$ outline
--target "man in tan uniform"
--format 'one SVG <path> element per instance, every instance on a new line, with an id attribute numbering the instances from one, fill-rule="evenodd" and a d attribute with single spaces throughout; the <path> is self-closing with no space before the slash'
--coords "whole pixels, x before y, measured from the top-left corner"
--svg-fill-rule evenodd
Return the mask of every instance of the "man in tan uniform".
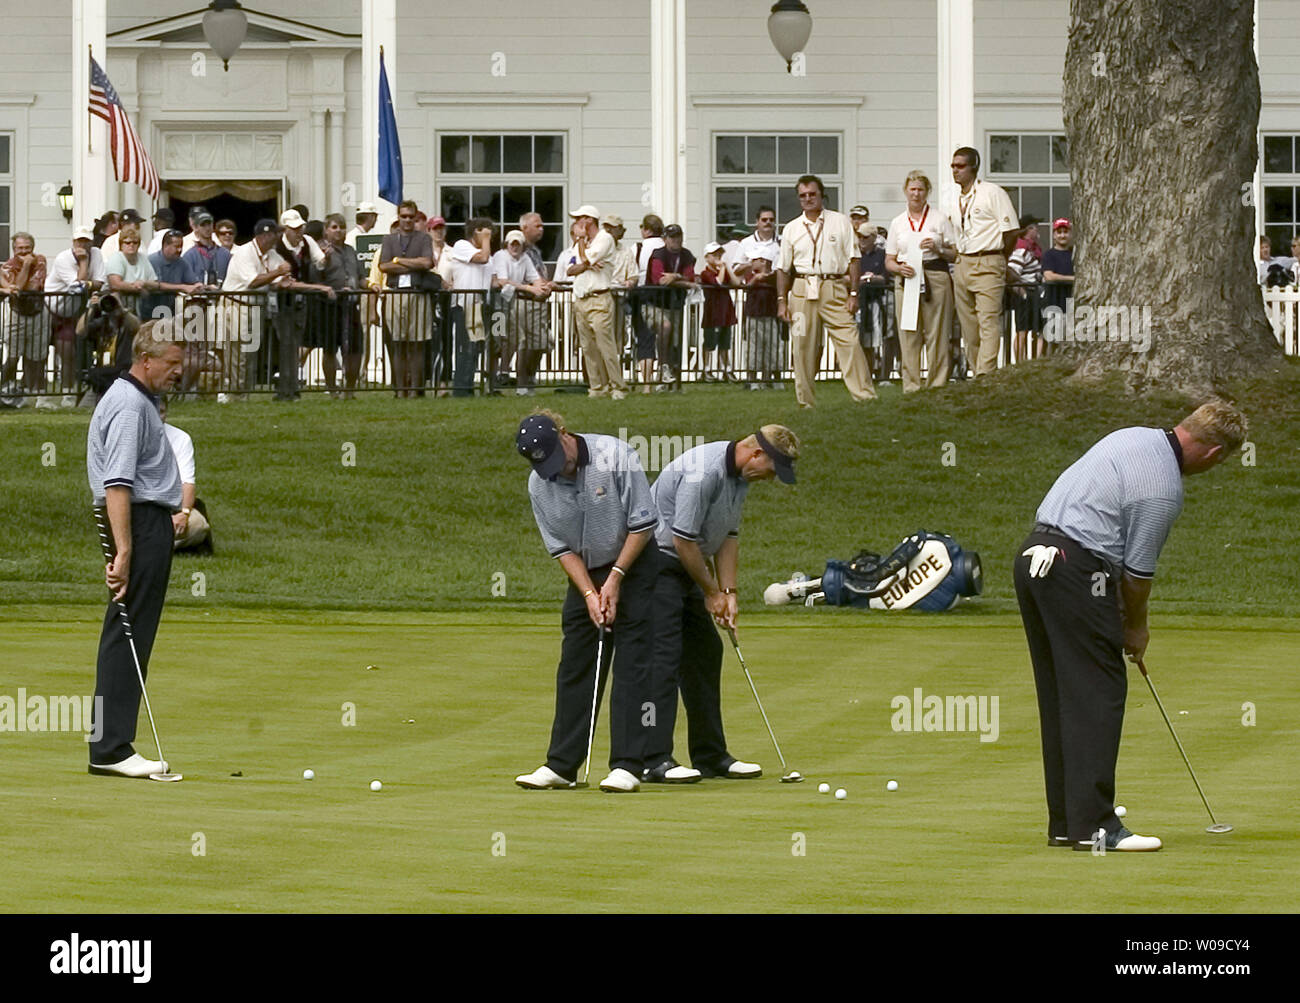
<path id="1" fill-rule="evenodd" d="M 777 317 L 790 323 L 797 400 L 801 409 L 814 407 L 814 383 L 821 354 L 823 329 L 832 340 L 847 389 L 854 400 L 863 401 L 876 398 L 867 360 L 860 344 L 853 316 L 856 309 L 860 266 L 857 241 L 847 215 L 823 209 L 824 187 L 819 178 L 809 174 L 799 179 L 796 188 L 803 214 L 783 227 L 777 279 Z"/>
<path id="2" fill-rule="evenodd" d="M 615 339 L 615 316 L 612 286 L 617 247 L 611 234 L 599 226 L 599 212 L 594 206 L 584 205 L 569 213 L 586 232 L 578 237 L 576 261 L 567 271 L 573 282 L 575 324 L 588 378 L 590 397 L 626 398 L 627 385 L 622 372 L 619 347 Z"/>
<path id="3" fill-rule="evenodd" d="M 953 154 L 951 165 L 954 181 L 959 189 L 957 204 L 949 207 L 948 214 L 957 233 L 958 258 L 953 278 L 956 309 L 966 347 L 967 363 L 973 376 L 987 375 L 996 369 L 1002 331 L 1001 318 L 1005 292 L 1007 261 L 1015 246 L 1020 230 L 1017 213 L 1005 189 L 987 181 L 976 181 L 980 160 L 978 151 L 964 146 Z"/>

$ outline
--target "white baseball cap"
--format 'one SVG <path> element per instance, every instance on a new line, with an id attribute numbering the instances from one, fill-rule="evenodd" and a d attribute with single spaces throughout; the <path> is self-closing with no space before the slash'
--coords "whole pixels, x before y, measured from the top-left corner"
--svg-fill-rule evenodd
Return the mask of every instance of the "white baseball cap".
<path id="1" fill-rule="evenodd" d="M 505 244 L 508 245 L 514 243 L 527 244 L 526 239 L 522 231 L 515 229 L 507 232 L 505 239 Z"/>
<path id="2" fill-rule="evenodd" d="M 704 249 L 704 253 L 707 255 L 715 252 L 723 250 L 723 245 L 715 241 L 707 244 Z"/>
<path id="3" fill-rule="evenodd" d="M 378 214 L 378 209 L 374 203 L 367 201 L 363 201 L 356 207 L 356 214 Z"/>
<path id="4" fill-rule="evenodd" d="M 72 236 L 72 240 L 84 239 L 94 240 L 94 232 L 92 228 L 83 224 L 74 229 Z"/>
<path id="5" fill-rule="evenodd" d="M 589 204 L 584 204 L 577 209 L 570 212 L 569 216 L 573 218 L 590 217 L 599 221 L 600 215 L 599 210 Z"/>
<path id="6" fill-rule="evenodd" d="M 290 209 L 281 214 L 279 221 L 281 226 L 293 229 L 304 227 L 307 223 L 303 219 L 298 211 L 294 209 Z"/>

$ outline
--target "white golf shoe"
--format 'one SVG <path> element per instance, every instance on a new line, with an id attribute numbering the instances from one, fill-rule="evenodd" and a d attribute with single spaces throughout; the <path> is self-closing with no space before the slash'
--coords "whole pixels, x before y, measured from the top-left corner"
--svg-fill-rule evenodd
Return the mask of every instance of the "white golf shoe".
<path id="1" fill-rule="evenodd" d="M 640 781 L 630 772 L 621 768 L 616 768 L 605 779 L 601 781 L 599 786 L 602 791 L 617 793 L 636 792 L 640 790 Z"/>
<path id="2" fill-rule="evenodd" d="M 576 787 L 575 783 L 567 780 L 544 764 L 531 774 L 520 775 L 515 778 L 515 783 L 521 788 L 538 790 L 568 788 Z"/>
<path id="3" fill-rule="evenodd" d="M 90 764 L 87 771 L 93 775 L 116 776 L 131 778 L 148 778 L 151 774 L 168 773 L 168 764 L 164 761 L 154 761 L 148 760 L 138 754 L 133 755 L 117 763 L 104 765 Z"/>
<path id="4" fill-rule="evenodd" d="M 1134 852 L 1143 852 L 1156 851 L 1162 849 L 1162 841 L 1157 837 L 1134 834 L 1125 829 L 1120 829 L 1119 837 L 1113 846 L 1108 846 L 1108 850 Z"/>
<path id="5" fill-rule="evenodd" d="M 762 767 L 758 764 L 745 762 L 737 760 L 728 767 L 726 775 L 730 778 L 737 779 L 749 779 L 761 777 L 762 773 Z"/>

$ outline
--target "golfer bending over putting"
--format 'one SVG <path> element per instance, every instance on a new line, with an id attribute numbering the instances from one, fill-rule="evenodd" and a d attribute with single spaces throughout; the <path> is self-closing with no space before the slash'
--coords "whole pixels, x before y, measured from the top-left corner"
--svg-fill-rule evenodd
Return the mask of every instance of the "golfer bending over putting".
<path id="1" fill-rule="evenodd" d="M 104 574 L 111 598 L 104 620 L 97 659 L 95 705 L 102 708 L 102 719 L 94 725 L 100 739 L 90 744 L 90 774 L 141 778 L 168 771 L 168 763 L 144 759 L 133 748 L 142 689 L 118 602 L 124 602 L 144 678 L 164 605 L 173 552 L 173 514 L 182 508 L 182 485 L 178 466 L 159 414 L 159 394 L 176 382 L 183 368 L 182 345 L 169 339 L 170 326 L 155 320 L 142 325 L 133 340 L 133 361 L 130 370 L 114 381 L 97 404 L 90 423 L 87 442 L 87 474 L 101 534 L 107 535 L 113 554 Z"/>
<path id="2" fill-rule="evenodd" d="M 644 782 L 691 783 L 707 776 L 738 779 L 761 777 L 761 766 L 738 760 L 727 752 L 720 709 L 720 681 L 723 645 L 711 621 L 734 629 L 737 615 L 738 531 L 742 507 L 751 482 L 778 478 L 789 485 L 795 482 L 793 463 L 799 456 L 799 440 L 787 427 L 769 424 L 743 440 L 706 443 L 683 453 L 666 466 L 651 489 L 659 517 L 655 537 L 661 560 L 654 588 L 655 637 L 651 689 L 655 717 L 647 731 Z M 688 745 L 693 769 L 677 764 L 672 755 L 679 688 L 688 719 Z"/>
<path id="3" fill-rule="evenodd" d="M 597 681 L 602 692 L 611 662 L 614 672 L 611 706 L 610 774 L 599 785 L 606 792 L 633 792 L 639 790 L 643 755 L 642 705 L 646 697 L 646 670 L 650 655 L 652 587 L 657 558 L 653 547 L 647 547 L 657 520 L 647 480 L 636 451 L 614 436 L 568 433 L 560 416 L 544 410 L 523 420 L 517 436 L 517 450 L 534 465 L 527 485 L 535 518 L 545 546 L 571 580 L 562 611 L 563 640 L 556 687 L 556 710 L 546 765 L 515 779 L 518 785 L 531 790 L 573 786 L 588 749 L 594 724 L 592 705 Z M 597 655 L 603 630 L 603 664 L 598 678 Z"/>
<path id="4" fill-rule="evenodd" d="M 1183 505 L 1183 476 L 1208 471 L 1240 446 L 1248 431 L 1245 417 L 1230 405 L 1215 400 L 1200 407 L 1172 430 L 1140 427 L 1123 428 L 1104 437 L 1059 477 L 1037 510 L 1037 522 L 1014 565 L 1015 586 L 1032 661 L 1039 706 L 1048 809 L 1048 845 L 1089 851 L 1103 830 L 1106 850 L 1155 851 L 1163 845 L 1157 837 L 1132 834 L 1114 813 L 1115 773 L 1128 684 L 1122 652 L 1140 661 L 1148 644 L 1147 603 L 1159 553 Z"/>

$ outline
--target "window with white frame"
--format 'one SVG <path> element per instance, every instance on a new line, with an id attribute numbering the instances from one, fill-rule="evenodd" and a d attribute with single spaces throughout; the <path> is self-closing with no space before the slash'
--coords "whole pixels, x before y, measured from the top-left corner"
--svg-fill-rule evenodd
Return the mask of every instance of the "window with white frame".
<path id="1" fill-rule="evenodd" d="M 1276 257 L 1290 256 L 1291 241 L 1300 233 L 1300 135 L 1287 134 L 1263 136 L 1263 233 L 1270 238 L 1272 254 Z"/>
<path id="2" fill-rule="evenodd" d="M 0 257 L 6 260 L 9 256 L 11 236 L 15 228 L 14 224 L 15 154 L 14 133 L 0 132 L 0 249 L 3 253 Z"/>
<path id="3" fill-rule="evenodd" d="M 496 225 L 499 244 L 525 213 L 536 212 L 541 215 L 545 232 L 539 244 L 544 260 L 552 263 L 568 243 L 565 197 L 567 176 L 566 137 L 560 133 L 530 134 L 508 133 L 443 133 L 438 135 L 439 177 L 438 210 L 447 222 L 447 239 L 450 244 L 463 237 L 465 224 L 471 217 L 487 217 Z"/>
<path id="4" fill-rule="evenodd" d="M 819 175 L 825 186 L 826 208 L 839 211 L 843 179 L 842 140 L 840 134 L 736 134 L 716 133 L 714 137 L 713 179 L 714 232 L 718 241 L 730 240 L 732 228 L 738 225 L 752 227 L 760 206 L 775 207 L 779 226 L 801 214 L 795 188 L 796 179 L 805 174 Z"/>
<path id="5" fill-rule="evenodd" d="M 986 176 L 1006 190 L 1020 215 L 1032 215 L 1040 219 L 1040 240 L 1050 244 L 1051 222 L 1058 217 L 1071 217 L 1071 197 L 1067 137 L 1062 133 L 996 133 L 989 136 Z"/>

